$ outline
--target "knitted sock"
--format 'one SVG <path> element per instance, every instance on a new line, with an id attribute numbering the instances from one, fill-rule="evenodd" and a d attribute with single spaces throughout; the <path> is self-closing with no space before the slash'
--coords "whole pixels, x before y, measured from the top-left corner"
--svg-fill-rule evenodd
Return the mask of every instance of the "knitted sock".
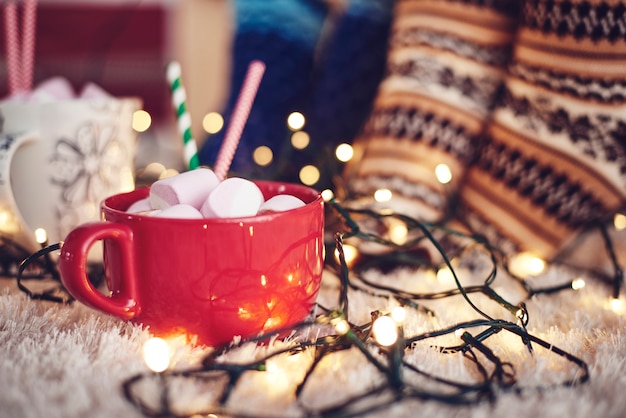
<path id="1" fill-rule="evenodd" d="M 394 197 L 381 205 L 425 220 L 439 220 L 448 213 L 451 197 L 455 195 L 467 166 L 474 158 L 477 141 L 492 108 L 510 56 L 516 16 L 519 12 L 519 2 L 511 0 L 400 0 L 396 4 L 392 26 L 385 74 L 364 130 L 355 142 L 355 156 L 343 175 L 347 185 L 348 199 L 355 205 L 378 206 L 372 197 L 377 189 L 389 189 Z M 441 162 L 450 169 L 451 181 L 445 185 L 437 179 L 436 168 Z"/>
<path id="2" fill-rule="evenodd" d="M 509 253 L 522 250 L 531 251 L 547 259 L 553 258 L 584 229 L 594 222 L 604 220 L 626 202 L 626 3 L 622 1 L 524 0 L 523 21 L 520 27 L 502 101 L 494 111 L 477 163 L 469 169 L 461 194 L 465 215 L 472 228 Z"/>

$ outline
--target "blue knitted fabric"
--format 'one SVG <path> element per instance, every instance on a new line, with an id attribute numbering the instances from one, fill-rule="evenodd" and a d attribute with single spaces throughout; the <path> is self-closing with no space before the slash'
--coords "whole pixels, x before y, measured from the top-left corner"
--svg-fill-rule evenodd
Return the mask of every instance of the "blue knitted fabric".
<path id="1" fill-rule="evenodd" d="M 233 49 L 233 70 L 231 82 L 231 94 L 223 113 L 227 125 L 249 64 L 254 59 L 265 61 L 266 70 L 231 166 L 231 172 L 242 176 L 297 181 L 297 173 L 304 164 L 317 164 L 323 147 L 350 140 L 355 136 L 366 117 L 384 68 L 388 30 L 391 19 L 392 0 L 353 0 L 337 22 L 323 46 L 319 43 L 328 11 L 325 3 L 320 0 L 234 0 L 236 27 Z M 286 118 L 293 111 L 301 111 L 307 118 L 305 129 L 311 135 L 311 145 L 304 151 L 293 150 L 289 141 L 291 133 L 286 124 Z M 199 152 L 202 164 L 213 165 L 222 142 L 225 130 L 209 137 Z M 274 161 L 270 167 L 258 167 L 253 163 L 252 153 L 260 145 L 270 146 L 274 153 Z"/>
<path id="2" fill-rule="evenodd" d="M 331 147 L 341 142 L 350 142 L 355 138 L 368 115 L 379 84 L 384 74 L 390 26 L 392 17 L 393 0 L 352 0 L 344 14 L 339 18 L 330 42 L 324 47 L 313 85 L 307 130 L 310 134 L 313 142 L 317 144 L 323 143 Z"/>
<path id="3" fill-rule="evenodd" d="M 288 133 L 285 120 L 289 113 L 302 107 L 307 95 L 313 64 L 314 52 L 326 11 L 317 1 L 299 0 L 234 0 L 236 28 L 233 50 L 233 70 L 231 84 L 231 94 L 224 112 L 226 125 L 229 120 L 250 62 L 257 59 L 266 63 L 266 70 L 230 169 L 235 172 L 248 173 L 254 169 L 252 155 L 253 150 L 261 145 L 267 145 L 274 149 L 277 145 L 285 143 Z M 203 164 L 214 164 L 225 130 L 208 138 L 200 152 L 200 158 Z"/>

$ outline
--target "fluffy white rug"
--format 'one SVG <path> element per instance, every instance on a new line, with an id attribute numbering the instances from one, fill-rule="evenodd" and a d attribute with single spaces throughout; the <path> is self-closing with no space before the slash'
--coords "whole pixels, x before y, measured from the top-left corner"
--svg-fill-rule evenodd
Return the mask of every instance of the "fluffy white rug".
<path id="1" fill-rule="evenodd" d="M 141 413 L 125 399 L 121 387 L 125 379 L 147 370 L 142 357 L 142 345 L 150 336 L 147 331 L 76 304 L 65 306 L 30 300 L 9 279 L 0 279 L 0 417 L 141 417 Z M 529 332 L 585 361 L 589 365 L 590 381 L 577 387 L 560 387 L 543 391 L 527 390 L 519 394 L 497 391 L 495 401 L 469 406 L 452 406 L 436 401 L 413 400 L 400 402 L 367 416 L 396 417 L 614 417 L 626 417 L 626 315 L 609 309 L 610 288 L 603 283 L 587 279 L 587 286 L 580 290 L 537 296 L 526 302 L 530 316 Z M 312 361 L 313 349 L 296 355 L 280 356 L 268 361 L 268 372 L 245 372 L 226 406 L 249 413 L 267 416 L 302 416 L 302 410 L 295 400 L 294 390 Z M 386 380 L 355 348 L 328 356 L 323 360 L 305 388 L 301 400 L 310 410 L 330 405 Z M 485 342 L 498 357 L 513 364 L 518 387 L 544 386 L 576 377 L 581 371 L 574 364 L 537 347 L 531 356 L 517 337 L 503 331 Z M 430 348 L 429 344 L 457 344 L 461 341 L 453 334 L 441 340 L 419 343 L 405 354 L 406 361 L 439 376 L 469 383 L 477 379 L 476 368 L 459 354 L 441 354 Z M 426 304 L 437 314 L 434 318 L 411 310 L 405 324 L 406 336 L 442 328 L 479 317 L 461 297 L 453 297 Z M 206 383 L 178 379 L 170 382 L 170 397 L 175 411 L 202 410 L 215 394 L 216 388 Z M 383 277 L 373 271 L 368 277 L 415 291 L 434 291 L 454 286 L 437 282 L 427 275 L 400 270 Z M 396 302 L 350 291 L 349 319 L 356 324 L 368 322 L 372 310 L 390 311 Z M 191 347 L 180 341 L 169 341 L 173 350 L 172 369 L 183 369 L 195 366 L 209 350 Z M 248 361 L 284 344 L 279 342 L 267 348 L 250 345 L 224 355 L 223 360 Z M 319 302 L 333 308 L 337 301 L 337 280 L 333 274 L 327 273 Z M 158 405 L 160 391 L 154 380 L 148 379 L 133 390 L 140 398 Z M 472 296 L 473 302 L 491 315 L 513 321 L 509 313 L 484 297 Z M 502 296 L 517 304 L 521 294 L 516 284 L 499 278 L 495 287 Z M 543 285 L 570 280 L 573 273 L 560 268 L 551 268 L 539 279 Z M 478 280 L 460 269 L 459 275 L 464 285 Z M 374 357 L 384 362 L 384 356 L 373 349 Z M 429 388 L 430 382 L 424 380 L 424 388 Z"/>

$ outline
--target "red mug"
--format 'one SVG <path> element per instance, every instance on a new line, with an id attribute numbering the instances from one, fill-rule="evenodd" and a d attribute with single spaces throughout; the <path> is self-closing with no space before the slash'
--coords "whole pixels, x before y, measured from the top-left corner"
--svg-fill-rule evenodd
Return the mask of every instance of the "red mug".
<path id="1" fill-rule="evenodd" d="M 251 217 L 211 219 L 171 219 L 124 212 L 132 203 L 149 195 L 149 187 L 112 196 L 102 201 L 101 210 L 104 221 L 83 224 L 70 232 L 63 243 L 58 264 L 63 285 L 80 302 L 95 309 L 144 325 L 155 335 L 165 337 L 184 334 L 192 342 L 202 345 L 215 345 L 227 343 L 237 336 L 244 338 L 294 325 L 308 316 L 318 295 L 323 267 L 323 240 L 324 218 L 323 201 L 319 192 L 305 186 L 259 180 L 258 184 L 266 200 L 277 194 L 290 194 L 304 201 L 306 205 L 290 211 L 265 213 Z M 91 284 L 86 273 L 87 256 L 93 244 L 103 240 L 103 260 L 109 294 L 105 295 Z"/>

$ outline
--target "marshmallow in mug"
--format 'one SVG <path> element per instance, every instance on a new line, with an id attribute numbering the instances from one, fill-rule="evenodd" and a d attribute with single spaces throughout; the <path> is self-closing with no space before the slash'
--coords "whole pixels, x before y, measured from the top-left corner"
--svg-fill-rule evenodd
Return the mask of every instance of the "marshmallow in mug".
<path id="1" fill-rule="evenodd" d="M 150 204 L 153 209 L 163 209 L 178 204 L 187 204 L 199 209 L 219 182 L 218 178 L 212 170 L 205 168 L 199 168 L 157 181 L 151 187 L 149 196 Z"/>
<path id="2" fill-rule="evenodd" d="M 151 186 L 149 196 L 134 203 L 128 208 L 127 212 L 148 215 L 158 217 L 195 219 L 202 218 L 224 218 L 253 216 L 265 212 L 276 212 L 289 210 L 304 206 L 304 202 L 295 196 L 289 195 L 277 195 L 265 201 L 262 193 L 256 184 L 243 178 L 233 177 L 220 182 L 213 171 L 207 168 L 202 167 L 195 170 L 188 171 L 156 182 Z"/>
<path id="3" fill-rule="evenodd" d="M 194 219 L 202 219 L 204 215 L 194 207 L 190 205 L 186 204 L 177 204 L 161 210 L 156 210 L 149 215 L 154 217 L 169 218 Z"/>
<path id="4" fill-rule="evenodd" d="M 78 94 L 74 90 L 70 82 L 64 77 L 56 76 L 47 79 L 37 84 L 33 90 L 29 92 L 21 92 L 8 98 L 9 99 L 17 99 L 34 102 L 52 102 L 60 100 L 66 100 L 78 98 L 83 99 L 92 99 L 111 98 L 112 96 L 100 86 L 92 82 L 86 83 Z"/>

